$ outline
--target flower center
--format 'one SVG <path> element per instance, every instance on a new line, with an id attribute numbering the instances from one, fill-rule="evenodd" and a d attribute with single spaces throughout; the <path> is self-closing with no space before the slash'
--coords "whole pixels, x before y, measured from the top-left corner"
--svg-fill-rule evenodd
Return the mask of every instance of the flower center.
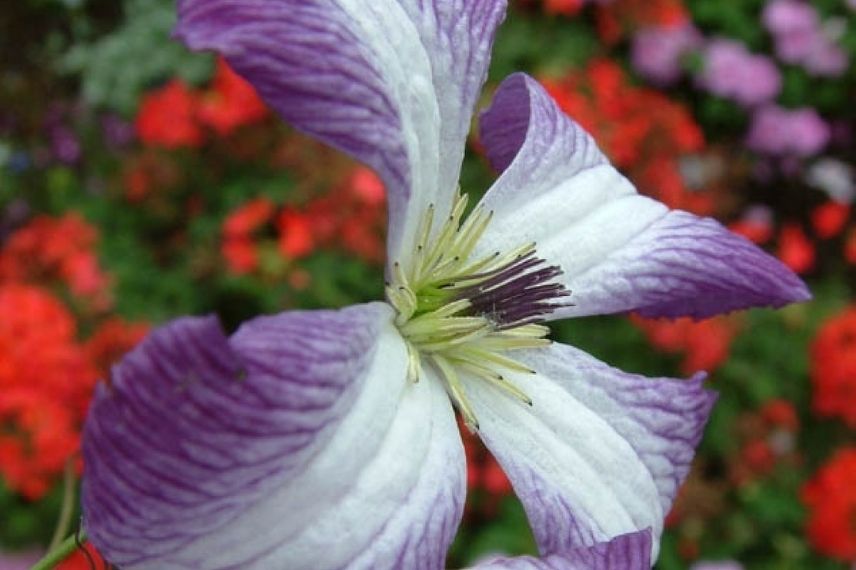
<path id="1" fill-rule="evenodd" d="M 397 312 L 396 323 L 406 342 L 409 356 L 408 379 L 418 382 L 423 359 L 432 364 L 443 380 L 447 391 L 470 429 L 478 429 L 478 423 L 461 381 L 460 372 L 466 372 L 495 386 L 528 405 L 533 404 L 524 391 L 506 378 L 507 372 L 536 372 L 505 353 L 549 345 L 548 328 L 538 323 L 555 310 L 568 304 L 565 299 L 570 294 L 564 286 L 552 280 L 562 273 L 558 266 L 550 266 L 536 255 L 536 243 L 525 244 L 507 253 L 497 252 L 473 259 L 473 250 L 490 222 L 494 212 L 487 212 L 480 206 L 464 219 L 468 196 L 459 194 L 448 218 L 432 233 L 436 223 L 433 204 L 429 207 L 420 223 L 415 254 L 411 266 L 405 269 L 398 261 L 393 264 L 391 280 L 386 287 L 387 299 Z"/>

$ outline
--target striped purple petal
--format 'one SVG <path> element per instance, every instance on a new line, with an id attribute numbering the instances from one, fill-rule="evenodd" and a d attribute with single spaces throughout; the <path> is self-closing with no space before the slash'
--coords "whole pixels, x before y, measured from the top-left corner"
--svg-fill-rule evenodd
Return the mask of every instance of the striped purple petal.
<path id="1" fill-rule="evenodd" d="M 480 424 L 480 435 L 503 467 L 523 503 L 542 555 L 557 555 L 576 548 L 602 543 L 622 534 L 651 529 L 655 554 L 665 516 L 688 470 L 716 396 L 702 388 L 702 376 L 683 381 L 664 378 L 654 379 L 623 373 L 568 345 L 554 344 L 548 348 L 521 352 L 518 359 L 538 373 L 515 375 L 511 380 L 534 401 L 530 408 L 474 380 L 466 386 Z"/>
<path id="2" fill-rule="evenodd" d="M 633 311 L 649 316 L 689 316 L 701 318 L 724 312 L 756 306 L 779 307 L 791 302 L 808 300 L 811 296 L 803 283 L 788 268 L 741 237 L 731 233 L 714 220 L 667 209 L 664 205 L 638 194 L 632 184 L 611 167 L 590 136 L 557 108 L 556 104 L 535 80 L 521 73 L 508 77 L 498 89 L 491 107 L 481 115 L 481 138 L 492 164 L 504 172 L 485 196 L 483 203 L 495 212 L 493 223 L 479 245 L 477 253 L 504 250 L 529 241 L 537 242 L 539 256 L 564 269 L 563 283 L 572 293 L 572 306 L 555 311 L 551 318 Z"/>
<path id="3" fill-rule="evenodd" d="M 441 569 L 461 515 L 465 484 L 463 451 L 448 398 L 435 382 L 412 384 L 405 380 L 406 350 L 387 305 L 378 303 L 334 311 L 294 312 L 254 319 L 228 339 L 214 317 L 179 319 L 155 331 L 113 370 L 111 384 L 100 386 L 85 426 L 83 501 L 85 525 L 93 544 L 110 560 L 124 568 L 251 569 L 418 568 Z"/>
<path id="4" fill-rule="evenodd" d="M 410 250 L 418 219 L 429 203 L 434 203 L 440 215 L 445 217 L 457 185 L 464 146 L 476 101 L 486 75 L 494 33 L 505 13 L 506 0 L 180 0 L 177 36 L 194 49 L 212 49 L 222 54 L 236 70 L 253 84 L 267 103 L 291 124 L 346 152 L 377 170 L 387 186 L 390 206 L 389 259 L 405 261 L 401 251 Z"/>
<path id="5" fill-rule="evenodd" d="M 571 549 L 565 553 L 546 556 L 542 558 L 522 557 L 489 559 L 473 566 L 471 570 L 649 570 L 651 566 L 651 532 L 644 530 L 616 537 L 607 542 L 599 543 L 589 547 Z"/>

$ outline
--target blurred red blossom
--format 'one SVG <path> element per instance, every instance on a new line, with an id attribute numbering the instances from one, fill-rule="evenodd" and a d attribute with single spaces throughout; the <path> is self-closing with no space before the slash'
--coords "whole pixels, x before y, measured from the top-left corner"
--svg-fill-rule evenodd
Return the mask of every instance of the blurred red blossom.
<path id="1" fill-rule="evenodd" d="M 654 26 L 675 26 L 684 23 L 690 17 L 682 0 L 614 0 L 607 2 L 602 2 L 597 5 L 597 29 L 602 40 L 607 44 L 615 44 L 629 34 L 639 29 Z"/>
<path id="2" fill-rule="evenodd" d="M 252 238 L 246 237 L 231 237 L 224 240 L 221 245 L 221 253 L 226 263 L 228 270 L 236 275 L 242 275 L 251 273 L 258 268 L 259 258 L 257 249 L 257 245 Z"/>
<path id="3" fill-rule="evenodd" d="M 790 432 L 796 432 L 799 427 L 799 420 L 796 409 L 790 401 L 778 398 L 765 402 L 760 411 L 762 418 L 769 428 L 780 428 Z"/>
<path id="4" fill-rule="evenodd" d="M 734 426 L 738 450 L 728 458 L 728 472 L 730 481 L 737 486 L 744 486 L 765 477 L 769 477 L 780 464 L 793 469 L 801 465 L 802 456 L 797 445 L 796 436 L 800 425 L 796 409 L 790 401 L 782 398 L 774 398 L 763 403 L 757 411 L 741 414 Z"/>
<path id="5" fill-rule="evenodd" d="M 713 371 L 728 359 L 731 343 L 737 333 L 737 328 L 734 322 L 726 317 L 719 317 L 698 321 L 688 318 L 670 319 L 648 319 L 632 314 L 631 321 L 641 329 L 652 346 L 666 353 L 682 355 L 681 371 L 685 374 L 691 374 L 700 370 Z"/>
<path id="6" fill-rule="evenodd" d="M 580 11 L 584 4 L 584 0 L 544 0 L 543 5 L 546 13 L 550 14 L 573 15 Z"/>
<path id="7" fill-rule="evenodd" d="M 87 542 L 74 551 L 64 560 L 56 566 L 56 570 L 108 570 L 113 567 L 106 563 L 99 553 L 91 543 Z"/>
<path id="8" fill-rule="evenodd" d="M 233 71 L 222 58 L 218 60 L 214 77 L 209 88 L 205 90 L 193 89 L 180 79 L 174 79 L 162 87 L 148 92 L 143 96 L 136 118 L 136 129 L 139 140 L 145 145 L 162 147 L 170 149 L 199 147 L 206 141 L 206 128 L 220 137 L 227 137 L 242 126 L 260 122 L 270 113 L 251 85 Z"/>
<path id="9" fill-rule="evenodd" d="M 781 228 L 778 239 L 778 248 L 777 255 L 782 262 L 795 272 L 799 274 L 804 274 L 814 268 L 816 257 L 815 245 L 809 240 L 804 231 L 797 223 L 786 223 Z"/>
<path id="10" fill-rule="evenodd" d="M 314 199 L 299 211 L 285 209 L 280 220 L 280 246 L 284 255 L 291 257 L 306 255 L 313 248 L 340 249 L 353 254 L 368 262 L 377 263 L 382 262 L 385 255 L 384 237 L 385 217 L 385 193 L 383 184 L 373 171 L 363 166 L 354 167 L 329 193 Z"/>
<path id="11" fill-rule="evenodd" d="M 0 348 L 0 419 L 0 475 L 9 488 L 31 500 L 38 500 L 51 489 L 67 464 L 78 452 L 81 430 L 93 389 L 98 379 L 107 376 L 109 367 L 144 336 L 148 326 L 124 321 L 115 317 L 98 324 L 94 333 L 84 344 L 77 340 L 77 323 L 68 309 L 46 289 L 31 285 L 5 281 L 0 287 Z"/>
<path id="12" fill-rule="evenodd" d="M 121 318 L 115 316 L 107 319 L 100 323 L 92 334 L 86 341 L 84 345 L 84 350 L 90 362 L 96 369 L 100 378 L 106 379 L 113 364 L 118 362 L 122 357 L 142 340 L 151 328 L 147 323 L 135 322 L 128 322 Z"/>
<path id="13" fill-rule="evenodd" d="M 199 103 L 199 95 L 180 79 L 174 79 L 162 87 L 144 94 L 136 119 L 136 132 L 141 143 L 172 149 L 186 147 L 197 147 L 203 143 L 203 132 L 197 119 L 197 111 Z"/>
<path id="14" fill-rule="evenodd" d="M 763 244 L 769 241 L 773 237 L 774 227 L 773 212 L 767 207 L 758 205 L 754 205 L 747 208 L 739 219 L 728 225 L 729 229 L 733 232 L 742 236 L 756 244 Z"/>
<path id="15" fill-rule="evenodd" d="M 286 260 L 299 260 L 319 249 L 337 249 L 352 253 L 373 264 L 384 260 L 385 192 L 382 182 L 370 169 L 360 166 L 352 169 L 325 194 L 317 196 L 300 206 L 288 205 L 278 209 L 268 198 L 257 198 L 232 211 L 222 225 L 223 240 L 221 250 L 230 271 L 237 274 L 251 273 L 257 269 L 259 246 L 253 234 L 272 221 L 277 233 L 276 248 Z"/>
<path id="16" fill-rule="evenodd" d="M 198 112 L 199 121 L 204 125 L 224 137 L 229 135 L 242 126 L 259 122 L 268 116 L 268 110 L 257 94 L 253 87 L 230 68 L 224 59 L 218 58 L 217 67 L 212 87 L 201 95 Z"/>
<path id="17" fill-rule="evenodd" d="M 839 417 L 852 428 L 856 428 L 856 306 L 852 306 L 824 322 L 818 331 L 811 345 L 811 378 L 813 389 L 812 405 L 815 412 L 825 416 Z"/>
<path id="18" fill-rule="evenodd" d="M 817 236 L 823 239 L 830 239 L 840 234 L 843 230 L 849 218 L 850 212 L 850 206 L 839 202 L 830 200 L 825 202 L 813 210 L 811 214 L 811 222 Z"/>
<path id="19" fill-rule="evenodd" d="M 222 230 L 224 235 L 228 237 L 241 237 L 249 235 L 267 223 L 272 219 L 276 206 L 271 200 L 265 197 L 260 197 L 249 201 L 231 212 L 224 222 Z"/>
<path id="20" fill-rule="evenodd" d="M 166 155 L 145 149 L 140 155 L 130 158 L 124 162 L 121 181 L 125 197 L 130 203 L 139 203 L 153 196 L 166 194 L 181 181 L 182 174 L 177 164 Z"/>
<path id="21" fill-rule="evenodd" d="M 0 322 L 0 400 L 0 452 L 0 472 L 9 487 L 30 499 L 37 499 L 46 493 L 68 459 L 78 450 L 79 430 L 98 374 L 75 339 L 76 331 L 75 321 L 66 308 L 47 291 L 33 286 L 8 283 L 0 286 L 0 312 L 4 317 Z"/>
<path id="22" fill-rule="evenodd" d="M 311 253 L 315 246 L 315 241 L 313 233 L 313 225 L 311 216 L 303 212 L 290 208 L 284 208 L 277 219 L 277 227 L 279 231 L 279 239 L 278 244 L 280 253 L 288 259 L 299 259 Z"/>
<path id="23" fill-rule="evenodd" d="M 806 530 L 810 543 L 823 554 L 849 562 L 856 562 L 856 486 L 853 481 L 856 474 L 856 448 L 848 447 L 839 450 L 802 488 L 802 499 L 809 511 Z"/>
<path id="24" fill-rule="evenodd" d="M 764 244 L 772 238 L 773 228 L 771 223 L 757 220 L 745 219 L 740 219 L 728 225 L 729 230 L 751 241 L 756 244 Z"/>
<path id="25" fill-rule="evenodd" d="M 74 296 L 89 302 L 96 308 L 102 310 L 109 308 L 112 302 L 109 290 L 110 279 L 100 266 L 94 249 L 98 240 L 98 230 L 76 213 L 67 213 L 61 217 L 39 216 L 13 234 L 0 251 L 0 280 L 49 284 L 56 280 L 66 285 Z"/>
<path id="26" fill-rule="evenodd" d="M 257 245 L 252 235 L 272 220 L 277 206 L 267 198 L 261 197 L 249 201 L 232 211 L 223 222 L 221 252 L 229 270 L 233 273 L 238 275 L 250 273 L 258 267 L 258 256 Z"/>
<path id="27" fill-rule="evenodd" d="M 684 182 L 680 167 L 680 158 L 703 151 L 705 143 L 702 131 L 687 108 L 652 89 L 633 85 L 623 70 L 616 62 L 606 59 L 595 59 L 585 69 L 573 71 L 564 77 L 542 79 L 545 86 L 558 103 L 561 109 L 577 121 L 597 139 L 599 145 L 618 167 L 638 186 L 640 191 L 664 202 L 671 207 L 685 209 L 701 214 L 709 214 L 713 208 L 712 199 L 705 192 L 691 191 Z"/>

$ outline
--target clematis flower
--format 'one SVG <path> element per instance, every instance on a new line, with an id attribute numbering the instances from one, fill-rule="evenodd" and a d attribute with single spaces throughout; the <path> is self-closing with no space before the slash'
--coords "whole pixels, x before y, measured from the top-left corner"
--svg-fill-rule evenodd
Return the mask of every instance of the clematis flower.
<path id="1" fill-rule="evenodd" d="M 641 195 L 610 165 L 589 136 L 561 112 L 536 81 L 520 73 L 505 79 L 481 119 L 481 142 L 501 176 L 469 215 L 457 182 L 472 113 L 486 75 L 493 35 L 506 10 L 502 0 L 185 0 L 179 3 L 178 36 L 192 48 L 217 50 L 284 119 L 373 167 L 388 190 L 389 217 L 386 301 L 327 311 L 294 311 L 253 319 L 227 337 L 214 317 L 184 317 L 161 327 L 111 371 L 111 382 L 98 390 L 85 429 L 84 514 L 89 538 L 108 559 L 124 568 L 370 568 L 441 569 L 464 507 L 466 468 L 454 407 L 498 459 L 524 505 L 543 557 L 486 561 L 481 568 L 648 568 L 656 554 L 664 517 L 687 470 L 715 396 L 702 388 L 703 374 L 689 380 L 649 379 L 615 370 L 579 350 L 546 340 L 549 319 L 631 311 L 647 316 L 704 316 L 751 306 L 778 306 L 810 296 L 803 283 L 779 262 L 711 220 L 669 209 Z"/>

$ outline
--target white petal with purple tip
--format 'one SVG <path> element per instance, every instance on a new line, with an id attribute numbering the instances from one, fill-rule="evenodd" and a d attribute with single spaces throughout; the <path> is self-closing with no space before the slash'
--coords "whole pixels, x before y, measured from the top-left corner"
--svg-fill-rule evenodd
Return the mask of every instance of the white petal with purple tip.
<path id="1" fill-rule="evenodd" d="M 655 555 L 664 519 L 678 486 L 685 476 L 715 398 L 701 387 L 701 378 L 685 381 L 645 378 L 618 371 L 569 346 L 555 344 L 548 348 L 520 352 L 518 359 L 537 370 L 537 374 L 510 374 L 512 381 L 533 400 L 531 408 L 475 381 L 466 384 L 480 425 L 480 435 L 502 465 L 524 505 L 542 554 L 559 554 L 573 548 L 592 545 L 631 532 L 652 528 Z"/>
<path id="2" fill-rule="evenodd" d="M 559 110 L 555 103 L 537 82 L 524 74 L 516 74 L 503 81 L 490 108 L 481 115 L 481 137 L 493 165 L 504 172 L 484 197 L 483 205 L 494 212 L 494 219 L 477 248 L 477 253 L 506 250 L 517 243 L 535 241 L 539 256 L 565 271 L 561 281 L 571 292 L 573 306 L 561 308 L 550 315 L 550 319 L 638 310 L 643 316 L 691 316 L 699 318 L 752 306 L 779 306 L 811 297 L 804 285 L 790 270 L 746 240 L 727 231 L 719 223 L 679 211 L 669 211 L 664 205 L 641 195 L 608 162 L 589 135 Z"/>
<path id="3" fill-rule="evenodd" d="M 377 303 L 338 311 L 294 312 L 252 320 L 227 340 L 214 319 L 183 319 L 157 330 L 115 369 L 112 388 L 100 390 L 87 423 L 84 449 L 87 466 L 83 500 L 86 525 L 92 541 L 113 562 L 128 568 L 302 568 L 316 570 L 339 568 L 441 568 L 462 512 L 465 483 L 463 451 L 451 407 L 439 382 L 427 381 L 414 385 L 404 381 L 407 355 L 388 306 Z"/>
<path id="4" fill-rule="evenodd" d="M 193 49 L 213 49 L 224 55 L 233 67 L 254 85 L 265 100 L 291 124 L 347 152 L 374 168 L 385 182 L 389 197 L 390 213 L 388 258 L 408 264 L 418 220 L 430 202 L 442 217 L 448 213 L 454 195 L 472 112 L 486 75 L 494 33 L 505 12 L 505 0 L 451 1 L 377 0 L 181 0 L 176 34 Z"/>

